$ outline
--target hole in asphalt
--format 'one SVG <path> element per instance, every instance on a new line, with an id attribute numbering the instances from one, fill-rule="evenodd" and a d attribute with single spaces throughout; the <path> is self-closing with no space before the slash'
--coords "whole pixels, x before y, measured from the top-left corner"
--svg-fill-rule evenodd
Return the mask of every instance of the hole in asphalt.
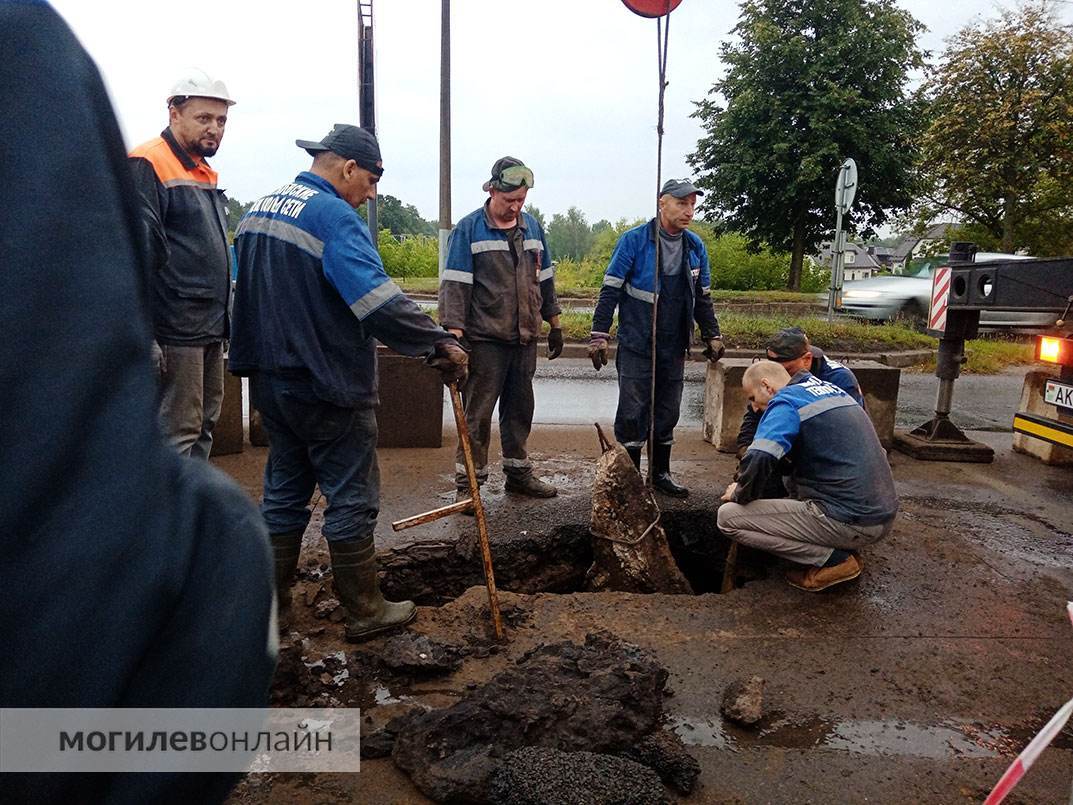
<path id="1" fill-rule="evenodd" d="M 493 540 L 492 549 L 497 588 L 523 594 L 546 593 L 566 594 L 585 591 L 586 574 L 593 561 L 592 537 L 586 522 L 560 525 L 545 533 L 523 531 L 505 539 Z M 441 605 L 459 596 L 469 587 L 484 585 L 479 552 L 451 550 L 422 550 L 418 546 L 398 550 L 385 562 L 382 583 L 385 595 L 396 600 L 407 598 L 424 605 Z M 717 530 L 714 511 L 703 509 L 684 509 L 662 512 L 661 522 L 676 562 L 697 594 L 720 593 L 730 541 Z M 734 575 L 736 588 L 766 576 L 770 560 L 762 553 L 742 548 L 739 552 Z"/>

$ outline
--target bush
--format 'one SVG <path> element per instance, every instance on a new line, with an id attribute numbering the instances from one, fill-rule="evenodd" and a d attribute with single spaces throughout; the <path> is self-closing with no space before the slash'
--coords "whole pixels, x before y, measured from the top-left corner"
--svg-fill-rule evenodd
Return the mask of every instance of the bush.
<path id="1" fill-rule="evenodd" d="M 420 235 L 403 237 L 400 241 L 386 229 L 381 229 L 378 234 L 378 248 L 387 272 L 391 277 L 436 277 L 438 273 L 438 238 Z"/>

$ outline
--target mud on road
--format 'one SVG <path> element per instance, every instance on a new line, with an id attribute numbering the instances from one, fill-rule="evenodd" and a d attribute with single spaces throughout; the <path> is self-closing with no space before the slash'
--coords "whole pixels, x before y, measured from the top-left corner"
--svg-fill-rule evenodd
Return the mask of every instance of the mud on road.
<path id="1" fill-rule="evenodd" d="M 509 640 L 498 645 L 491 636 L 478 558 L 468 559 L 474 521 L 459 517 L 393 536 L 387 522 L 447 502 L 452 489 L 453 444 L 438 450 L 387 450 L 380 453 L 385 502 L 377 541 L 386 561 L 385 586 L 426 600 L 410 632 L 429 638 L 431 670 L 389 648 L 390 637 L 355 646 L 343 642 L 317 515 L 306 536 L 294 616 L 286 632 L 273 696 L 280 704 L 361 706 L 367 736 L 407 713 L 444 710 L 474 695 L 541 645 L 583 644 L 593 635 L 606 634 L 632 645 L 668 672 L 659 721 L 699 761 L 700 775 L 691 795 L 663 786 L 667 799 L 688 802 L 979 802 L 1031 736 L 1073 692 L 1073 629 L 1063 610 L 1073 593 L 1073 471 L 1048 468 L 1010 451 L 1008 434 L 972 434 L 997 448 L 993 465 L 951 465 L 891 456 L 903 506 L 892 535 L 865 555 L 861 580 L 815 595 L 795 590 L 783 582 L 781 566 L 761 556 L 745 557 L 735 591 L 728 594 L 666 595 L 578 592 L 592 551 L 586 552 L 590 483 L 598 447 L 591 428 L 543 428 L 533 436 L 533 458 L 563 493 L 553 501 L 520 500 L 502 492 L 502 478 L 493 473 L 486 497 Z M 251 775 L 234 791 L 233 802 L 429 802 L 390 757 L 365 759 L 357 775 Z M 688 501 L 667 505 L 674 532 L 701 534 L 716 566 L 721 557 L 706 518 L 733 471 L 732 459 L 687 433 L 676 447 L 674 471 L 694 489 Z M 1007 802 L 1061 802 L 1068 799 L 1073 772 L 1073 732 L 1067 727 Z M 765 680 L 763 718 L 751 729 L 726 721 L 719 710 L 726 687 L 757 674 Z M 252 449 L 217 462 L 257 497 L 265 451 Z M 400 556 L 409 575 L 391 567 Z"/>

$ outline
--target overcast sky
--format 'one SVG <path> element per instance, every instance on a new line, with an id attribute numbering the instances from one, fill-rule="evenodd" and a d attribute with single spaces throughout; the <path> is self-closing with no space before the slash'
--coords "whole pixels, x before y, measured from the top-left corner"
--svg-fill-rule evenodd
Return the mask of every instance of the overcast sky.
<path id="1" fill-rule="evenodd" d="M 455 220 L 483 203 L 482 185 L 495 158 L 508 153 L 525 161 L 535 171 L 536 183 L 528 198 L 548 216 L 578 205 L 592 222 L 650 215 L 656 179 L 656 22 L 630 13 L 620 0 L 452 0 L 453 216 Z M 357 122 L 356 7 L 354 0 L 230 0 L 214 3 L 165 3 L 158 0 L 57 0 L 53 3 L 100 66 L 129 148 L 157 135 L 167 124 L 165 99 L 173 82 L 193 65 L 224 81 L 235 99 L 221 149 L 212 161 L 229 196 L 249 202 L 283 184 L 309 165 L 309 158 L 292 144 L 295 138 L 320 139 L 335 122 Z M 378 132 L 386 168 L 380 190 L 415 205 L 426 219 L 438 218 L 438 168 L 440 0 L 375 0 Z M 688 175 L 687 159 L 702 131 L 689 114 L 722 71 L 717 49 L 737 21 L 738 5 L 728 0 L 684 0 L 671 16 L 663 178 Z M 920 44 L 937 55 L 945 39 L 974 18 L 996 16 L 1001 5 L 993 0 L 900 0 L 928 29 Z M 1060 4 L 1062 19 L 1073 23 L 1073 3 Z"/>

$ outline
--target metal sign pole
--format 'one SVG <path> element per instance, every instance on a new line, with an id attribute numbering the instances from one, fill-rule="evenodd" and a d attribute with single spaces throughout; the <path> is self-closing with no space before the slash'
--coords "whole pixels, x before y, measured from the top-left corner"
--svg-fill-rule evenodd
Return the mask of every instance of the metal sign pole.
<path id="1" fill-rule="evenodd" d="M 450 64 L 450 0 L 441 0 L 441 48 L 440 71 L 440 132 L 439 155 L 440 160 L 439 181 L 439 223 L 438 272 L 441 277 L 445 267 L 448 241 L 452 226 L 451 203 L 451 139 Z"/>

